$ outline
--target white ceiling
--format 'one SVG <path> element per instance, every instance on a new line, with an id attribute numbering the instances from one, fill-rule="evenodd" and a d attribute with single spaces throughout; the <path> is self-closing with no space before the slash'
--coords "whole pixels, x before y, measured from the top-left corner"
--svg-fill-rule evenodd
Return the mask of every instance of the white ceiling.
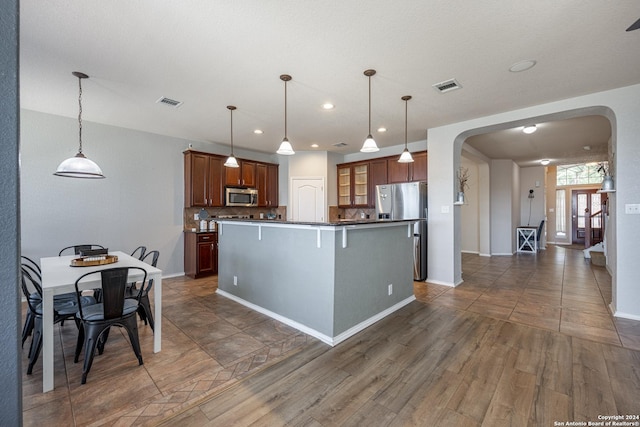
<path id="1" fill-rule="evenodd" d="M 311 143 L 320 144 L 319 149 L 345 154 L 358 151 L 368 131 L 367 103 L 368 83 L 362 72 L 370 67 L 378 71 L 372 78 L 372 133 L 381 147 L 404 143 L 404 95 L 414 96 L 408 105 L 408 142 L 424 140 L 428 128 L 584 94 L 640 83 L 640 31 L 624 32 L 640 15 L 640 3 L 636 0 L 605 1 L 597 0 L 495 0 L 490 2 L 443 0 L 321 0 L 317 1 L 257 0 L 216 1 L 124 0 L 22 0 L 20 6 L 20 58 L 21 104 L 23 108 L 77 118 L 77 79 L 70 74 L 77 70 L 91 75 L 83 84 L 83 116 L 85 120 L 200 141 L 228 143 L 230 131 L 228 105 L 234 104 L 234 142 L 238 147 L 274 153 L 284 135 L 284 84 L 278 77 L 285 72 L 294 78 L 288 84 L 288 136 L 296 151 L 312 150 Z M 473 145 L 490 157 L 510 156 L 522 164 L 543 158 L 559 158 L 586 145 L 607 145 L 608 122 L 573 119 L 561 125 L 540 126 L 538 133 L 523 137 L 513 130 L 477 138 Z M 455 77 L 464 87 L 448 93 L 438 93 L 431 85 Z M 508 67 L 523 59 L 536 59 L 538 65 L 527 71 L 512 74 Z M 155 103 L 162 95 L 185 103 L 178 109 Z M 336 104 L 335 110 L 322 111 L 324 101 Z M 348 145 L 340 150 L 331 145 L 341 141 Z M 389 129 L 386 133 L 374 132 L 381 125 Z M 513 138 L 523 138 L 524 144 L 513 144 Z M 262 136 L 252 133 L 257 128 L 264 130 Z"/>

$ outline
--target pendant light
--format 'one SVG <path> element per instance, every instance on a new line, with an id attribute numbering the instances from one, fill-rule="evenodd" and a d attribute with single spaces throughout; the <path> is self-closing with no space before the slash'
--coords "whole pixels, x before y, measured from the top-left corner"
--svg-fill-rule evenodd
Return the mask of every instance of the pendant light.
<path id="1" fill-rule="evenodd" d="M 236 168 L 240 167 L 233 153 L 233 111 L 236 110 L 236 107 L 231 105 L 226 107 L 230 112 L 231 121 L 230 122 L 230 133 L 231 149 L 231 153 L 224 164 L 225 167 Z"/>
<path id="2" fill-rule="evenodd" d="M 287 82 L 293 78 L 290 75 L 284 74 L 279 77 L 284 83 L 285 92 L 284 115 L 284 131 L 284 137 L 276 154 L 287 155 L 291 155 L 295 154 L 295 153 L 287 137 Z"/>
<path id="3" fill-rule="evenodd" d="M 407 147 L 407 118 L 408 102 L 412 97 L 407 95 L 401 98 L 405 103 L 405 147 L 398 161 L 400 163 L 410 163 L 414 161 L 410 152 Z"/>
<path id="4" fill-rule="evenodd" d="M 372 69 L 364 70 L 364 75 L 368 77 L 369 81 L 369 91 L 368 114 L 369 118 L 368 135 L 364 142 L 362 147 L 360 151 L 367 153 L 375 152 L 380 151 L 376 143 L 371 134 L 371 76 L 375 75 L 376 71 Z"/>
<path id="5" fill-rule="evenodd" d="M 79 148 L 78 152 L 74 157 L 64 160 L 58 167 L 54 175 L 63 177 L 78 178 L 100 179 L 105 178 L 100 168 L 96 163 L 85 157 L 82 151 L 82 89 L 81 80 L 89 77 L 88 75 L 76 71 L 71 74 L 78 78 L 79 88 L 79 95 L 78 99 L 79 107 L 78 121 L 79 125 Z"/>

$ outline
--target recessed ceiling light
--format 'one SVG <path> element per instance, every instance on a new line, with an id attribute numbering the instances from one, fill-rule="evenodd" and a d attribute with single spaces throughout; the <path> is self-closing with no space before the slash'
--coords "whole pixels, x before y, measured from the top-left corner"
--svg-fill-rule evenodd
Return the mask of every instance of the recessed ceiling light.
<path id="1" fill-rule="evenodd" d="M 531 134 L 535 132 L 536 132 L 537 128 L 535 124 L 534 125 L 530 125 L 526 126 L 521 130 L 526 134 Z"/>
<path id="2" fill-rule="evenodd" d="M 324 103 L 322 106 L 323 109 L 326 110 L 330 110 L 335 108 L 334 104 L 330 103 Z"/>
<path id="3" fill-rule="evenodd" d="M 509 69 L 509 71 L 514 72 L 520 72 L 528 70 L 532 68 L 538 63 L 534 60 L 522 60 L 511 65 Z"/>
<path id="4" fill-rule="evenodd" d="M 388 129 L 384 127 L 380 127 L 376 130 L 379 132 L 386 132 L 387 130 Z"/>
<path id="5" fill-rule="evenodd" d="M 310 145 L 312 146 L 310 147 L 314 148 L 318 148 L 319 146 L 319 145 L 315 143 Z"/>
<path id="6" fill-rule="evenodd" d="M 590 149 L 592 148 L 588 145 L 584 146 L 583 145 L 583 149 L 586 151 L 592 150 Z"/>
<path id="7" fill-rule="evenodd" d="M 546 159 L 544 159 L 540 161 L 541 164 L 545 166 L 549 164 L 550 162 L 550 160 Z"/>
<path id="8" fill-rule="evenodd" d="M 259 129 L 255 129 L 254 132 L 254 134 L 263 134 L 263 131 Z"/>

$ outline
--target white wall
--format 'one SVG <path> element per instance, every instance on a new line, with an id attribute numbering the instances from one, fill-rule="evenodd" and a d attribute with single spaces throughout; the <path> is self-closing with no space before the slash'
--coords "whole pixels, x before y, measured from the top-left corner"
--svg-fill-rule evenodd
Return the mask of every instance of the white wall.
<path id="1" fill-rule="evenodd" d="M 518 168 L 512 160 L 492 160 L 490 164 L 490 178 L 491 176 L 490 193 L 491 217 L 490 221 L 491 227 L 491 255 L 510 255 L 515 252 L 514 241 L 514 231 L 518 224 L 519 220 L 513 220 L 517 212 L 519 218 L 519 209 L 514 211 L 514 204 L 517 203 L 514 199 L 518 194 L 515 190 L 517 179 L 517 173 L 514 173 L 514 166 Z"/>
<path id="2" fill-rule="evenodd" d="M 612 273 L 613 291 L 612 307 L 617 316 L 640 319 L 640 289 L 637 285 L 637 253 L 635 249 L 640 238 L 640 222 L 637 215 L 624 215 L 624 205 L 630 203 L 640 203 L 640 169 L 636 164 L 640 154 L 640 145 L 636 142 L 640 131 L 640 84 L 591 94 L 461 122 L 428 130 L 429 170 L 429 204 L 436 207 L 436 212 L 442 212 L 441 207 L 453 205 L 454 173 L 464 140 L 470 136 L 524 125 L 534 119 L 538 122 L 597 114 L 607 117 L 612 123 L 612 144 L 616 173 L 614 177 L 617 191 L 611 195 L 609 228 L 613 236 L 608 249 L 608 263 Z M 429 251 L 429 266 L 436 266 L 430 269 L 430 277 L 434 282 L 454 285 L 460 281 L 460 248 L 459 241 L 460 219 L 450 212 L 433 215 L 429 225 L 429 247 L 438 247 L 438 251 Z"/>
<path id="3" fill-rule="evenodd" d="M 461 247 L 462 252 L 475 253 L 480 253 L 479 222 L 479 169 L 477 164 L 471 160 L 463 156 L 461 159 L 461 167 L 466 168 L 469 172 L 469 180 L 468 182 L 469 188 L 465 190 L 465 204 L 460 206 L 461 216 Z"/>

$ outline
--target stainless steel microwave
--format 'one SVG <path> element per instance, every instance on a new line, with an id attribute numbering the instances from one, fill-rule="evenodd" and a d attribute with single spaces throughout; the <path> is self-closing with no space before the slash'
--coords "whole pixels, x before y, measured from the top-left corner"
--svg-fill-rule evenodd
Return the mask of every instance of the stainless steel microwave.
<path id="1" fill-rule="evenodd" d="M 257 189 L 250 188 L 226 187 L 225 192 L 225 206 L 253 207 L 258 205 L 258 193 Z"/>

